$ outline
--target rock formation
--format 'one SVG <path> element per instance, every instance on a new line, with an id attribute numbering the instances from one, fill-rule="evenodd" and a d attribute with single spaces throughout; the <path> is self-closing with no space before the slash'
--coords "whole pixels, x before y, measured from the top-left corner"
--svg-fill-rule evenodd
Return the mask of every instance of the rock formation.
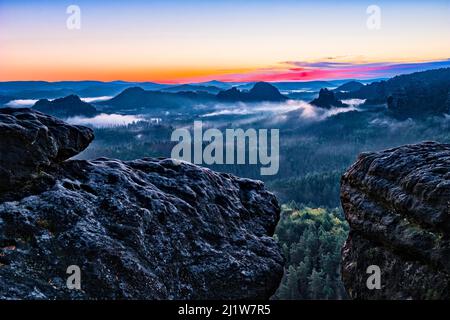
<path id="1" fill-rule="evenodd" d="M 450 106 L 446 104 L 450 90 L 450 68 L 442 68 L 395 76 L 389 80 L 373 82 L 360 88 L 359 90 L 347 92 L 336 92 L 338 99 L 350 99 L 357 98 L 366 100 L 365 105 L 369 105 L 386 104 L 391 116 L 402 119 L 409 118 L 424 118 L 430 116 L 441 116 L 450 112 Z"/>
<path id="2" fill-rule="evenodd" d="M 86 127 L 72 126 L 54 118 L 40 113 L 21 109 L 5 108 L 0 110 L 0 191 L 4 191 L 12 189 L 22 189 L 29 179 L 42 174 L 42 169 L 52 164 L 63 161 L 79 153 L 87 147 L 94 137 L 92 130 Z"/>
<path id="3" fill-rule="evenodd" d="M 342 272 L 343 280 L 350 296 L 359 299 L 450 299 L 450 145 L 427 142 L 415 145 L 408 145 L 380 152 L 362 154 L 354 165 L 343 175 L 341 183 L 341 199 L 343 208 L 350 226 L 350 234 L 343 249 Z M 381 289 L 369 290 L 366 284 L 370 275 L 366 271 L 370 265 L 379 266 L 381 273 Z"/>
<path id="4" fill-rule="evenodd" d="M 245 179 L 168 159 L 149 158 L 126 162 L 103 158 L 91 161 L 67 159 L 85 149 L 94 137 L 89 128 L 73 126 L 30 109 L 1 109 L 0 114 L 0 176 L 2 183 L 0 194 L 0 299 L 235 299 L 239 298 L 266 299 L 274 293 L 281 279 L 284 261 L 279 247 L 272 237 L 280 212 L 276 198 L 266 190 L 261 182 Z M 67 268 L 74 265 L 81 269 L 81 290 L 67 288 Z"/>
<path id="5" fill-rule="evenodd" d="M 235 87 L 233 87 L 227 90 L 219 92 L 217 95 L 217 99 L 221 101 L 234 102 L 242 101 L 243 102 L 248 102 L 279 101 L 283 101 L 287 99 L 284 95 L 282 95 L 276 87 L 268 83 L 264 82 L 258 82 L 248 91 L 241 91 Z"/>
<path id="6" fill-rule="evenodd" d="M 335 97 L 335 94 L 331 91 L 325 88 L 320 90 L 318 98 L 317 98 L 310 102 L 311 104 L 321 108 L 327 109 L 334 108 L 342 108 L 347 107 L 349 106 L 343 103 Z"/>
<path id="7" fill-rule="evenodd" d="M 66 118 L 76 116 L 83 116 L 90 117 L 94 116 L 98 113 L 95 107 L 90 104 L 83 101 L 76 95 L 70 95 L 63 98 L 59 98 L 54 100 L 41 99 L 34 104 L 33 109 L 48 114 L 61 118 Z"/>
<path id="8" fill-rule="evenodd" d="M 169 92 L 146 90 L 140 87 L 131 87 L 126 89 L 114 97 L 108 100 L 96 103 L 96 105 L 101 106 L 103 111 L 107 113 L 122 113 L 145 114 L 149 113 L 154 114 L 164 114 L 169 110 L 180 110 L 178 111 L 187 110 L 192 111 L 193 106 L 200 103 L 207 103 L 216 101 L 215 95 L 204 92 L 189 92 L 185 91 L 175 92 Z"/>

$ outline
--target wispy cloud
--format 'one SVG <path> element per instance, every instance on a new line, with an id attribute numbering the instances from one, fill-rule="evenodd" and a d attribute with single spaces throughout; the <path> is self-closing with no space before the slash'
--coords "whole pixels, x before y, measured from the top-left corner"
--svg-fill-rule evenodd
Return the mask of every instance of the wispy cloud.
<path id="1" fill-rule="evenodd" d="M 288 61 L 280 64 L 281 67 L 259 69 L 252 72 L 228 75 L 219 77 L 219 80 L 226 81 L 294 81 L 317 80 L 348 79 L 352 78 L 365 79 L 391 77 L 396 75 L 439 68 L 450 67 L 450 59 L 434 61 L 425 61 L 401 63 L 395 62 L 362 63 L 331 61 L 333 59 L 329 58 L 327 60 L 314 62 L 298 61 Z"/>

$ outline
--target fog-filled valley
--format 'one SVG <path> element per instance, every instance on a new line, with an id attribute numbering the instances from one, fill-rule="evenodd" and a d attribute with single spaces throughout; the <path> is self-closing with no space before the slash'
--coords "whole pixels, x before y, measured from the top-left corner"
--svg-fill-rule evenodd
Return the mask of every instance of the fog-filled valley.
<path id="1" fill-rule="evenodd" d="M 287 271 L 275 298 L 296 299 L 321 298 L 346 298 L 339 276 L 340 250 L 348 229 L 340 206 L 339 191 L 340 177 L 362 152 L 371 152 L 401 145 L 431 140 L 446 143 L 450 142 L 450 117 L 444 112 L 425 112 L 427 116 L 420 116 L 420 103 L 426 99 L 437 98 L 438 92 L 425 92 L 417 102 L 411 95 L 413 88 L 408 79 L 396 79 L 391 91 L 389 81 L 375 80 L 368 86 L 366 81 L 352 91 L 339 90 L 339 86 L 352 82 L 348 79 L 334 82 L 284 83 L 262 84 L 259 92 L 256 83 L 212 83 L 167 86 L 149 83 L 28 83 L 1 83 L 0 91 L 3 107 L 32 107 L 46 113 L 52 113 L 72 124 L 91 126 L 95 133 L 95 141 L 76 159 L 92 159 L 103 157 L 129 160 L 147 157 L 170 157 L 176 142 L 171 140 L 172 133 L 178 128 L 193 130 L 194 121 L 201 121 L 204 129 L 215 128 L 223 132 L 227 129 L 279 129 L 279 171 L 274 175 L 260 175 L 260 165 L 248 164 L 201 164 L 215 170 L 249 178 L 263 180 L 283 205 L 282 218 L 276 233 L 287 259 Z M 384 97 L 374 99 L 370 86 L 383 86 Z M 414 112 L 401 117 L 398 110 L 418 102 Z M 440 71 L 448 80 L 448 68 Z M 89 114 L 85 112 L 87 105 L 93 107 Z M 450 97 L 443 97 L 444 104 L 450 102 Z M 272 90 L 274 95 L 260 97 Z M 424 80 L 428 75 L 433 82 L 433 74 L 424 74 Z M 400 98 L 408 105 L 401 107 Z M 81 108 L 79 113 L 74 113 L 75 108 Z M 295 283 L 304 283 L 298 289 Z M 67 112 L 61 108 L 70 108 Z M 404 85 L 397 85 L 400 80 Z M 401 95 L 398 87 L 402 87 Z"/>

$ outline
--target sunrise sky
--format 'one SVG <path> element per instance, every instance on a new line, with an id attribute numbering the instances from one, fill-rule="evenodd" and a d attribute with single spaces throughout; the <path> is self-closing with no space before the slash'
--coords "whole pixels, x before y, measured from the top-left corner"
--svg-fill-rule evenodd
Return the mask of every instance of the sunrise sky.
<path id="1" fill-rule="evenodd" d="M 450 0 L 442 1 L 262 1 L 226 1 L 169 1 L 112 1 L 92 0 L 50 1 L 0 0 L 0 81 L 23 80 L 104 80 L 151 81 L 168 83 L 197 82 L 212 80 L 233 81 L 289 81 L 346 78 L 376 78 L 432 68 L 450 66 Z M 66 25 L 67 17 L 66 8 L 73 3 L 81 8 L 81 30 L 69 30 Z M 374 4 L 381 8 L 381 29 L 371 30 L 365 25 L 368 18 L 367 7 Z"/>

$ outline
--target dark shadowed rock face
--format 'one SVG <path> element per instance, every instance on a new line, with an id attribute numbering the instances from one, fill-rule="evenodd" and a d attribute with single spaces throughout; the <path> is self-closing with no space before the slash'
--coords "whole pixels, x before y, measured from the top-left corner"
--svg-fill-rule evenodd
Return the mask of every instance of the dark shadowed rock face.
<path id="1" fill-rule="evenodd" d="M 92 161 L 70 160 L 59 162 L 74 152 L 58 157 L 55 148 L 46 148 L 42 137 L 39 160 L 51 149 L 53 155 L 46 158 L 50 164 L 40 166 L 41 174 L 29 177 L 26 190 L 14 188 L 0 193 L 0 298 L 69 299 L 230 299 L 244 298 L 257 299 L 269 298 L 277 288 L 283 272 L 283 259 L 280 249 L 272 237 L 279 215 L 279 208 L 276 198 L 264 188 L 263 183 L 214 172 L 191 164 L 174 162 L 169 159 L 144 159 L 127 162 L 102 158 Z M 20 118 L 30 117 L 37 128 L 44 127 L 50 143 L 62 149 L 55 141 L 60 141 L 59 131 L 64 138 L 65 147 L 79 145 L 84 133 L 91 137 L 92 133 L 87 129 L 74 127 L 34 112 L 22 110 Z M 66 289 L 67 269 L 71 264 L 81 267 L 81 291 Z M 0 137 L 14 136 L 13 123 L 16 116 L 18 135 L 23 131 L 18 115 L 8 117 L 1 115 Z M 3 168 L 9 164 L 3 159 Z M 5 127 L 4 120 L 11 125 Z"/>
<path id="2" fill-rule="evenodd" d="M 351 231 L 343 250 L 342 272 L 344 283 L 351 297 L 363 299 L 450 299 L 450 293 L 450 158 L 450 145 L 429 142 L 415 145 L 409 145 L 376 153 L 361 154 L 357 162 L 343 175 L 341 183 L 341 200 Z M 366 272 L 369 265 L 378 265 L 381 270 L 381 290 L 369 290 L 365 284 L 369 276 Z"/>
<path id="3" fill-rule="evenodd" d="M 39 173 L 40 168 L 65 160 L 79 153 L 87 147 L 94 137 L 92 130 L 86 127 L 72 126 L 54 118 L 28 109 L 21 109 L 5 108 L 0 110 L 0 191 L 13 187 L 17 187 L 22 183 L 29 180 L 30 175 L 35 175 Z"/>
<path id="4" fill-rule="evenodd" d="M 334 92 L 325 88 L 320 90 L 318 98 L 317 98 L 310 102 L 311 104 L 321 108 L 327 109 L 334 108 L 342 108 L 347 107 L 349 106 L 345 104 L 336 98 Z"/>

